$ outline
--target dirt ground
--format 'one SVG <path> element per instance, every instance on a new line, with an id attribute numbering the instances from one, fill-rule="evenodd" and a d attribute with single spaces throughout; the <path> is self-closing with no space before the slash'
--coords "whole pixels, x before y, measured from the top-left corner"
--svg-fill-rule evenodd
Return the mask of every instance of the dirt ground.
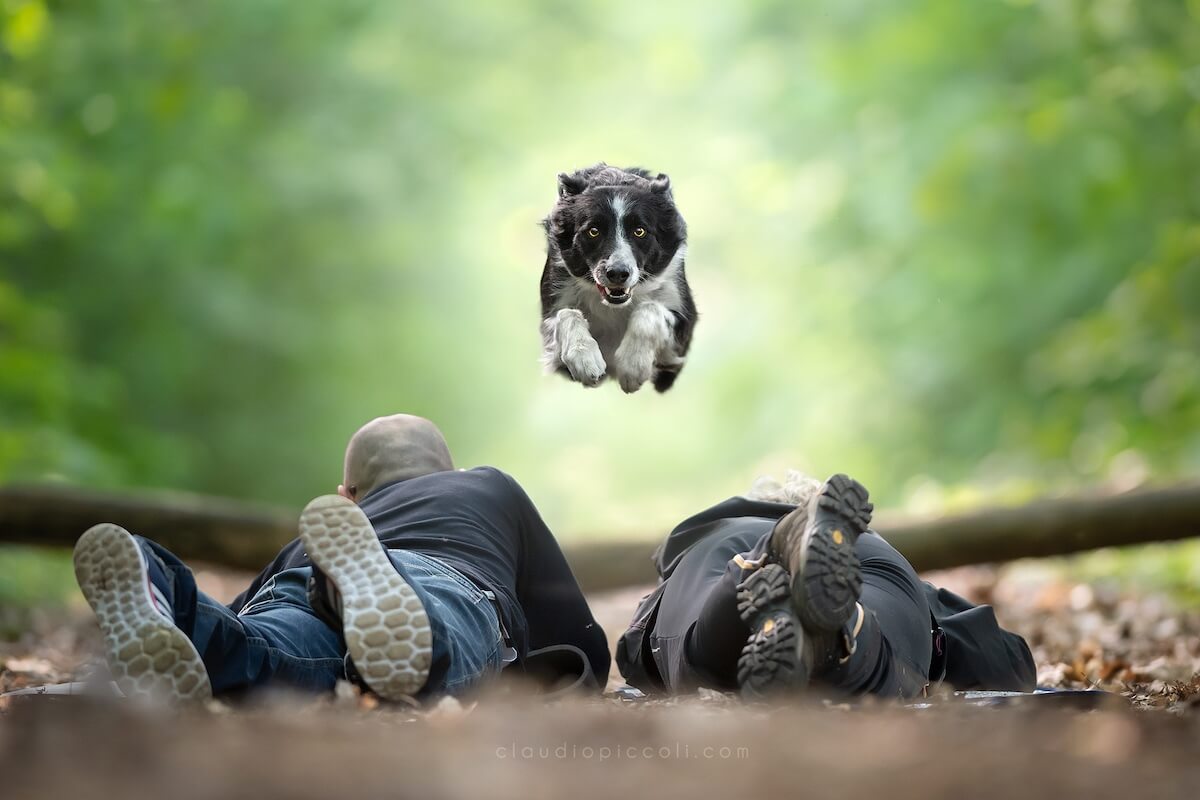
<path id="1" fill-rule="evenodd" d="M 1092 711 L 1058 707 L 1043 701 L 998 708 L 969 706 L 944 696 L 918 708 L 868 702 L 851 705 L 808 697 L 774 707 L 749 707 L 717 693 L 666 701 L 628 701 L 616 695 L 553 702 L 497 692 L 463 704 L 450 701 L 430 710 L 380 707 L 350 691 L 323 698 L 272 695 L 236 708 L 217 702 L 200 711 L 172 712 L 79 698 L 0 701 L 0 798 L 95 797 L 329 797 L 336 796 L 440 798 L 484 795 L 528 798 L 774 796 L 785 793 L 821 796 L 1024 798 L 1091 796 L 1200 797 L 1200 614 L 1179 611 L 1161 596 L 1123 594 L 1101 586 L 1066 583 L 1026 564 L 1000 570 L 974 567 L 926 577 L 979 601 L 993 602 L 1003 623 L 1027 636 L 1036 655 L 1042 685 L 1107 689 L 1115 694 Z M 95 651 L 97 636 L 82 608 L 66 618 L 47 617 L 21 642 L 0 646 L 0 690 L 70 678 Z M 593 609 L 612 637 L 618 634 L 641 593 L 635 590 L 596 596 Z M 206 590 L 229 597 L 244 583 L 243 576 L 206 570 L 200 577 Z"/>

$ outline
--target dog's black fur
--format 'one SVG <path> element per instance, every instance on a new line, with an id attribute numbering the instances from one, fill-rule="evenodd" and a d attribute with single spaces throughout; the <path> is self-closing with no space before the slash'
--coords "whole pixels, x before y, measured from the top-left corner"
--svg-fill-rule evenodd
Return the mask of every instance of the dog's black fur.
<path id="1" fill-rule="evenodd" d="M 558 201 L 544 222 L 547 239 L 547 257 L 541 280 L 542 326 L 545 365 L 591 387 L 599 384 L 608 374 L 617 378 L 625 392 L 635 391 L 650 380 L 660 393 L 672 387 L 684 363 L 698 315 L 685 275 L 686 225 L 674 202 L 668 176 L 637 168 L 621 169 L 601 163 L 570 173 L 559 174 Z"/>

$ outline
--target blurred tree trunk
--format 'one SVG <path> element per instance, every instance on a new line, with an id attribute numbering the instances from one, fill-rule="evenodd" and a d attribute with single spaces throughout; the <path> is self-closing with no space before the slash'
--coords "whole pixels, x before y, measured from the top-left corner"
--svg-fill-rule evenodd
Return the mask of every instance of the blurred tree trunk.
<path id="1" fill-rule="evenodd" d="M 874 527 L 922 571 L 969 564 L 1058 555 L 1103 547 L 1120 546 L 1200 536 L 1200 482 L 1115 495 L 1052 499 L 1012 508 L 999 508 L 924 520 L 882 516 Z M 0 541 L 70 547 L 86 528 L 101 521 L 113 522 L 161 543 L 183 558 L 257 572 L 296 534 L 296 513 L 223 499 L 178 493 L 114 494 L 61 486 L 0 486 Z M 653 583 L 655 576 L 650 556 L 660 539 L 583 542 L 564 546 L 579 582 L 590 591 Z"/>
<path id="2" fill-rule="evenodd" d="M 1200 483 L 1188 483 L 1165 488 L 1143 489 L 1120 494 L 1047 499 L 1012 508 L 997 508 L 925 519 L 881 518 L 875 528 L 921 571 L 979 563 L 1061 555 L 1101 548 L 1183 539 L 1200 536 Z"/>
<path id="3" fill-rule="evenodd" d="M 20 486 L 0 487 L 0 541 L 70 547 L 87 528 L 101 522 L 114 522 L 134 533 L 158 541 L 185 560 L 200 560 L 234 568 L 258 571 L 274 557 L 281 545 L 295 537 L 298 514 L 275 508 L 243 503 L 222 498 L 171 492 L 151 492 L 135 494 L 111 493 L 65 486 L 44 485 Z"/>

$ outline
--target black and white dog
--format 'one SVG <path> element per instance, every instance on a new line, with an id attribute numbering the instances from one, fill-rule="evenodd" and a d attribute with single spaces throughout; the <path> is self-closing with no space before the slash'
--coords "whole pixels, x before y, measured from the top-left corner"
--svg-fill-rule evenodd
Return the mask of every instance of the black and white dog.
<path id="1" fill-rule="evenodd" d="M 673 200 L 669 178 L 664 173 L 654 176 L 642 169 L 620 169 L 601 163 L 575 172 L 558 175 L 558 202 L 544 222 L 547 238 L 547 258 L 541 280 L 542 326 L 545 365 L 549 371 L 558 371 L 587 386 L 596 386 L 608 375 L 615 376 L 624 392 L 634 392 L 649 380 L 660 393 L 670 389 L 683 366 L 698 316 L 685 275 L 686 225 Z"/>

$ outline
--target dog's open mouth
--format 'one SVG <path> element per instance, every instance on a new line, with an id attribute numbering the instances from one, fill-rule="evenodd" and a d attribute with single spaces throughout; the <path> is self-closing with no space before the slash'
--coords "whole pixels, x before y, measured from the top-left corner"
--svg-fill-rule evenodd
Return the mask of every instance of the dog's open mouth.
<path id="1" fill-rule="evenodd" d="M 612 305 L 621 305 L 627 302 L 631 297 L 631 291 L 623 287 L 610 287 L 600 284 L 596 284 L 603 298 L 606 302 Z"/>

